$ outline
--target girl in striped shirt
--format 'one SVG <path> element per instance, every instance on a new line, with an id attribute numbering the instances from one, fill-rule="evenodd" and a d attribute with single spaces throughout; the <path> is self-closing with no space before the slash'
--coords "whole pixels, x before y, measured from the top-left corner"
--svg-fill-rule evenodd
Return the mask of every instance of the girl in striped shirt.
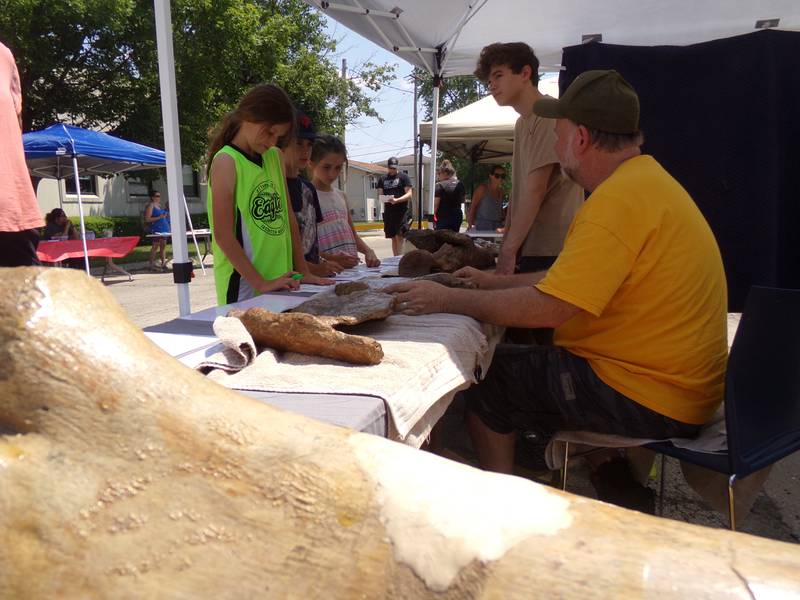
<path id="1" fill-rule="evenodd" d="M 320 255 L 327 260 L 336 262 L 346 269 L 359 264 L 358 251 L 364 254 L 366 265 L 370 267 L 380 266 L 380 262 L 374 252 L 357 234 L 353 225 L 345 196 L 342 192 L 333 186 L 347 160 L 346 149 L 342 141 L 332 135 L 322 135 L 317 137 L 314 143 L 311 159 L 312 181 L 317 190 L 323 221 L 317 224 Z"/>

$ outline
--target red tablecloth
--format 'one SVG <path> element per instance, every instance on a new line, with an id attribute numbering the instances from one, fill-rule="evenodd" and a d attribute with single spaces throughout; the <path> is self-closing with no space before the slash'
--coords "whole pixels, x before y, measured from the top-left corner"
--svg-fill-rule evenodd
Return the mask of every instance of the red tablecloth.
<path id="1" fill-rule="evenodd" d="M 89 257 L 108 257 L 117 258 L 126 256 L 135 248 L 139 240 L 137 236 L 125 237 L 99 238 L 86 241 Z M 37 253 L 39 260 L 43 262 L 58 262 L 70 258 L 78 258 L 83 257 L 83 246 L 81 240 L 70 240 L 66 241 L 43 241 L 38 244 Z"/>

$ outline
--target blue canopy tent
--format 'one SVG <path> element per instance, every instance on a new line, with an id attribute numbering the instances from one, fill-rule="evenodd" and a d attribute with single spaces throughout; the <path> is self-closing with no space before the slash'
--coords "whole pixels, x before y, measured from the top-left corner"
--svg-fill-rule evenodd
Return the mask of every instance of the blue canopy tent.
<path id="1" fill-rule="evenodd" d="M 27 133 L 23 135 L 23 141 L 27 165 L 33 175 L 46 178 L 62 179 L 68 176 L 74 176 L 73 158 L 78 160 L 79 173 L 104 176 L 106 177 L 133 170 L 165 167 L 166 157 L 163 151 L 125 140 L 103 133 L 63 124 L 54 124 L 42 130 Z"/>
<path id="2" fill-rule="evenodd" d="M 163 168 L 166 164 L 165 152 L 103 133 L 64 124 L 55 124 L 41 130 L 23 134 L 23 142 L 27 165 L 31 174 L 35 176 L 60 180 L 70 176 L 74 177 L 79 209 L 81 236 L 83 242 L 86 271 L 89 275 L 89 264 L 87 252 L 82 197 L 78 179 L 80 175 L 94 175 L 109 177 L 129 171 L 154 168 Z"/>

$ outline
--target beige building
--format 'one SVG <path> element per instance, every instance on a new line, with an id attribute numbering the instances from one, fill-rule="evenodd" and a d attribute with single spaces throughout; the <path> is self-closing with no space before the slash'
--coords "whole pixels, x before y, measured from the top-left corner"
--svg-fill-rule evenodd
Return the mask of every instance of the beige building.
<path id="1" fill-rule="evenodd" d="M 354 221 L 382 221 L 382 207 L 378 202 L 377 184 L 381 176 L 387 174 L 388 169 L 381 165 L 353 160 L 348 160 L 348 167 L 345 188 L 345 192 L 350 210 L 351 216 Z"/>
<path id="2" fill-rule="evenodd" d="M 81 193 L 85 216 L 139 216 L 148 200 L 148 182 L 131 174 L 107 178 L 91 175 L 80 178 Z M 61 180 L 41 179 L 37 187 L 37 197 L 42 216 L 61 205 L 69 217 L 78 217 L 78 204 L 74 181 L 71 177 Z M 183 166 L 183 187 L 190 213 L 206 213 L 206 186 L 199 173 L 187 165 Z M 161 177 L 152 183 L 152 187 L 162 194 L 162 204 L 166 205 L 168 201 L 166 181 Z"/>

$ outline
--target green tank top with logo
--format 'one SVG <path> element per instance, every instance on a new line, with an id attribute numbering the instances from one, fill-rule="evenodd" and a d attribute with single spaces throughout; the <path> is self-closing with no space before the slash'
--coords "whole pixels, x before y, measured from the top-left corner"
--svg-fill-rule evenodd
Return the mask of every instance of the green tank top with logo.
<path id="1" fill-rule="evenodd" d="M 228 144 L 214 155 L 227 154 L 234 160 L 236 173 L 234 197 L 234 236 L 257 271 L 266 279 L 275 279 L 292 269 L 292 246 L 285 181 L 282 171 L 279 151 L 274 146 L 264 153 L 261 165 L 242 151 Z M 218 305 L 222 305 L 250 298 L 256 294 L 240 274 L 236 271 L 228 258 L 217 245 L 213 215 L 213 201 L 211 185 L 209 180 L 207 203 L 210 227 L 212 231 L 215 281 Z"/>

